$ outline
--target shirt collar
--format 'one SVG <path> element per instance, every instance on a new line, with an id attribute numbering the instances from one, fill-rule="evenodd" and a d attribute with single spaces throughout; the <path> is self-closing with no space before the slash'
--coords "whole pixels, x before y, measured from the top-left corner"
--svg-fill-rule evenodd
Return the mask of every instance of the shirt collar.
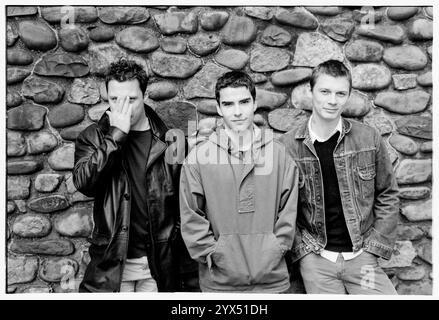
<path id="1" fill-rule="evenodd" d="M 313 144 L 316 140 L 319 142 L 324 142 L 326 141 L 336 133 L 337 131 L 341 133 L 342 131 L 342 119 L 340 116 L 339 122 L 338 122 L 336 127 L 335 128 L 326 139 L 319 136 L 312 130 L 311 126 L 311 122 L 313 118 L 313 116 L 312 114 L 308 122 L 308 129 L 311 140 Z"/>

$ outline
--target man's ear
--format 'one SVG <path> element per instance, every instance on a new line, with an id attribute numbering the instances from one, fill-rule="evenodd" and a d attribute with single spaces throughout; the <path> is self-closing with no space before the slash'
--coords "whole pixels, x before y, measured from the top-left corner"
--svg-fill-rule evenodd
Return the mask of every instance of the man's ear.
<path id="1" fill-rule="evenodd" d="M 217 103 L 216 107 L 217 111 L 217 113 L 221 116 L 223 116 L 221 109 L 218 103 Z"/>
<path id="2" fill-rule="evenodd" d="M 258 106 L 257 105 L 257 101 L 254 101 L 254 106 L 253 111 L 255 112 L 256 111 Z"/>

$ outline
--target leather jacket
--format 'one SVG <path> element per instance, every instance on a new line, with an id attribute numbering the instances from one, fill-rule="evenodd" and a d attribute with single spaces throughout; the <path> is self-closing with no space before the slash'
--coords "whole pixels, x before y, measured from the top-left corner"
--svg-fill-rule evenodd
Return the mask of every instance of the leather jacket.
<path id="1" fill-rule="evenodd" d="M 398 187 L 393 173 L 393 169 L 385 143 L 379 133 L 371 127 L 352 120 L 343 119 L 342 131 L 334 151 L 334 163 L 338 180 L 344 216 L 353 245 L 352 251 L 364 250 L 386 259 L 390 259 L 396 238 L 396 229 L 398 218 L 399 208 Z M 296 237 L 292 248 L 292 260 L 296 261 L 312 251 L 318 253 L 326 246 L 327 240 L 325 223 L 323 182 L 320 163 L 310 137 L 306 121 L 303 124 L 287 133 L 280 138 L 299 168 L 299 194 Z"/>
<path id="2" fill-rule="evenodd" d="M 121 148 L 128 135 L 116 127 L 110 126 L 108 117 L 105 113 L 98 123 L 90 125 L 78 136 L 75 146 L 75 164 L 73 174 L 74 184 L 79 191 L 86 195 L 94 198 L 93 218 L 94 226 L 91 234 L 89 252 L 91 260 L 88 265 L 79 291 L 92 292 L 116 292 L 120 290 L 121 277 L 127 254 L 130 224 L 130 186 L 121 153 Z M 180 291 L 182 285 L 180 275 L 197 270 L 197 264 L 189 256 L 181 237 L 180 229 L 178 192 L 180 165 L 171 165 L 165 162 L 165 153 L 167 146 L 165 139 L 167 128 L 159 117 L 150 107 L 145 105 L 145 111 L 150 123 L 152 134 L 152 141 L 147 163 L 147 200 L 149 236 L 145 239 L 147 247 L 147 256 L 152 277 L 156 280 L 159 291 Z"/>

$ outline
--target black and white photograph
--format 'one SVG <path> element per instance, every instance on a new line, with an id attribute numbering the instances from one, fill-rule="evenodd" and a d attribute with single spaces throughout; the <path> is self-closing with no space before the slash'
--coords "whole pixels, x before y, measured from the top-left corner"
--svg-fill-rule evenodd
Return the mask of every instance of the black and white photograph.
<path id="1" fill-rule="evenodd" d="M 160 293 L 185 294 L 189 300 L 215 296 L 231 299 L 264 295 L 274 299 L 338 299 L 352 295 L 377 299 L 396 299 L 402 296 L 431 298 L 435 296 L 433 270 L 433 192 L 433 95 L 433 29 L 433 3 L 377 2 L 358 6 L 333 3 L 319 6 L 298 2 L 224 4 L 207 1 L 204 5 L 166 2 L 100 3 L 55 5 L 32 3 L 10 3 L 3 6 L 5 97 L 3 140 L 5 147 L 3 240 L 4 293 L 9 298 L 67 296 L 77 293 L 81 299 L 96 299 L 86 293 L 152 297 Z"/>

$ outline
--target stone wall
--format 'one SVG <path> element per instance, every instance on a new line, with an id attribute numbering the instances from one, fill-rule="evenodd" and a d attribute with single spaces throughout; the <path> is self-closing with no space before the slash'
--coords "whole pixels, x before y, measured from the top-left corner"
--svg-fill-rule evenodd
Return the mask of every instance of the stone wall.
<path id="1" fill-rule="evenodd" d="M 401 213 L 399 218 L 397 250 L 390 261 L 380 261 L 401 294 L 432 294 L 431 178 L 432 174 L 432 7 L 377 7 L 373 8 L 349 7 L 85 7 L 66 8 L 55 7 L 7 7 L 7 243 L 8 249 L 7 274 L 8 292 L 75 292 L 89 260 L 86 238 L 92 230 L 91 209 L 94 202 L 75 190 L 71 177 L 74 155 L 74 141 L 80 131 L 99 118 L 107 107 L 103 76 L 111 61 L 122 56 L 132 57 L 143 65 L 150 77 L 145 100 L 156 109 L 169 126 L 188 130 L 188 120 L 198 120 L 200 128 L 211 126 L 217 121 L 213 87 L 217 78 L 228 70 L 241 69 L 249 72 L 257 84 L 257 96 L 259 107 L 255 121 L 258 125 L 270 127 L 279 135 L 309 118 L 311 106 L 308 80 L 313 66 L 330 58 L 342 60 L 352 67 L 354 91 L 344 115 L 376 127 L 387 142 L 401 192 Z"/>

